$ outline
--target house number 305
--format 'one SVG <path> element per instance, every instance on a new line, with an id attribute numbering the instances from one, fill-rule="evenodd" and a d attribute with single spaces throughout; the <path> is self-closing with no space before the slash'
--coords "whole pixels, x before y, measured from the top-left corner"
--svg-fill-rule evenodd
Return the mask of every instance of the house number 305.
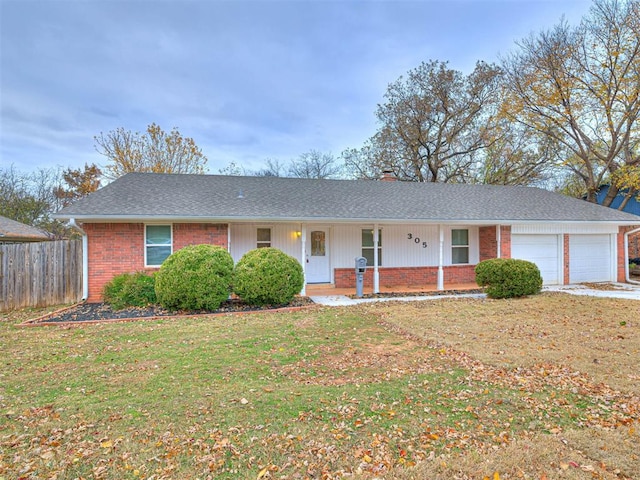
<path id="1" fill-rule="evenodd" d="M 419 237 L 415 237 L 412 233 L 408 233 L 407 235 L 407 239 L 409 240 L 413 240 L 415 244 L 416 244 L 420 245 L 421 243 L 422 248 L 427 248 L 428 245 L 426 241 L 421 241 Z"/>

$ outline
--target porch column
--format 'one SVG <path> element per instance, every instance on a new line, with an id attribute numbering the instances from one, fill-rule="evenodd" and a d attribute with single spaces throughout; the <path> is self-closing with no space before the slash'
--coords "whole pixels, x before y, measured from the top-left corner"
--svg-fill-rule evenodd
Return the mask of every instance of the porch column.
<path id="1" fill-rule="evenodd" d="M 444 272 L 443 268 L 444 258 L 444 230 L 442 225 L 439 225 L 439 259 L 438 263 L 437 284 L 437 290 L 444 290 Z"/>
<path id="2" fill-rule="evenodd" d="M 497 225 L 496 226 L 496 235 L 497 253 L 496 258 L 501 258 L 501 225 L 499 224 Z"/>
<path id="3" fill-rule="evenodd" d="M 307 229 L 306 224 L 301 224 L 300 228 L 301 234 L 300 241 L 301 239 L 301 261 L 303 276 L 303 285 L 302 289 L 300 293 L 302 296 L 306 295 L 306 266 L 307 262 L 306 257 L 306 239 Z"/>
<path id="4" fill-rule="evenodd" d="M 374 263 L 373 286 L 373 293 L 379 293 L 379 260 L 378 256 L 379 236 L 379 228 L 378 224 L 375 224 L 373 233 L 374 253 Z"/>

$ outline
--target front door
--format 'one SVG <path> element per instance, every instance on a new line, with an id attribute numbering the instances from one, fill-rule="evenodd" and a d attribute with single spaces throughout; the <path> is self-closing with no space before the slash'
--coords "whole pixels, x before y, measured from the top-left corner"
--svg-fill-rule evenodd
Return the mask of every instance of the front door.
<path id="1" fill-rule="evenodd" d="M 309 228 L 307 233 L 306 256 L 306 268 L 305 270 L 307 283 L 330 283 L 331 280 L 329 254 L 329 228 Z"/>

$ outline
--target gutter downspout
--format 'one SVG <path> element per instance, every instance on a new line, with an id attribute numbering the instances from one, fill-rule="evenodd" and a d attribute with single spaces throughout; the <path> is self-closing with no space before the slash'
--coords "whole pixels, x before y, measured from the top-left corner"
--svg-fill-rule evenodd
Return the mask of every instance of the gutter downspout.
<path id="1" fill-rule="evenodd" d="M 71 218 L 68 223 L 69 226 L 77 230 L 82 236 L 82 261 L 83 283 L 83 295 L 81 301 L 86 301 L 88 297 L 89 292 L 88 265 L 88 238 L 86 232 L 76 223 L 75 218 Z"/>
<path id="2" fill-rule="evenodd" d="M 628 247 L 629 235 L 635 233 L 640 232 L 640 228 L 635 229 L 624 233 L 624 248 L 625 270 L 625 280 L 627 283 L 636 284 L 640 285 L 640 282 L 630 279 L 629 266 L 629 249 Z"/>

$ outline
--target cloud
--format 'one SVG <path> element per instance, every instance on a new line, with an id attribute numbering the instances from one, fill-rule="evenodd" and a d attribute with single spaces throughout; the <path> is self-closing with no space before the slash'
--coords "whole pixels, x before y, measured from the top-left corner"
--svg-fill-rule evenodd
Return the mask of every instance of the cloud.
<path id="1" fill-rule="evenodd" d="M 81 0 L 5 0 L 0 3 L 0 69 L 0 165 L 14 162 L 18 168 L 33 168 L 50 163 L 76 167 L 88 161 L 103 161 L 93 150 L 93 136 L 121 127 L 141 132 L 153 121 L 167 130 L 177 126 L 183 135 L 193 137 L 209 158 L 212 173 L 232 161 L 256 168 L 267 158 L 288 160 L 312 149 L 337 153 L 348 147 L 359 147 L 375 130 L 375 107 L 382 101 L 387 84 L 428 59 L 451 60 L 451 67 L 470 71 L 477 59 L 495 61 L 498 51 L 511 49 L 513 40 L 555 23 L 564 12 L 576 19 L 588 8 L 588 0 L 559 2 L 514 0 L 390 1 L 256 1 L 161 0 L 157 1 Z"/>

